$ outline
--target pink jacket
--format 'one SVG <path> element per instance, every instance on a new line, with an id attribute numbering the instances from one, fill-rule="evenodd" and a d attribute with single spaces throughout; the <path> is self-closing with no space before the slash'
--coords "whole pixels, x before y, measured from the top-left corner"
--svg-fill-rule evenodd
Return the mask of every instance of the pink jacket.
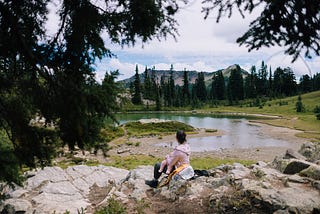
<path id="1" fill-rule="evenodd" d="M 189 157 L 191 153 L 189 144 L 185 143 L 181 144 L 180 144 L 174 148 L 173 152 L 172 152 L 166 157 L 167 163 L 167 172 L 171 172 L 173 166 L 175 166 L 175 168 L 177 168 L 182 165 L 184 164 L 188 164 L 189 166 L 190 162 Z"/>

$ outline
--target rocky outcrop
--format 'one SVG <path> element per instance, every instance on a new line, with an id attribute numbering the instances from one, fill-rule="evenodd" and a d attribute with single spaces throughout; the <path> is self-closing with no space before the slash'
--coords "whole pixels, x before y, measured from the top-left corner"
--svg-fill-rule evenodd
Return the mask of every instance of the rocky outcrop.
<path id="1" fill-rule="evenodd" d="M 250 166 L 244 166 L 238 163 L 230 165 L 223 165 L 206 171 L 205 176 L 197 176 L 190 180 L 172 180 L 168 186 L 156 189 L 151 188 L 145 184 L 145 179 L 151 179 L 153 174 L 153 166 L 141 166 L 131 171 L 105 166 L 89 166 L 81 165 L 68 167 L 64 170 L 58 167 L 49 167 L 28 173 L 28 178 L 24 187 L 7 190 L 8 199 L 1 205 L 2 213 L 12 213 L 16 212 L 23 213 L 64 213 L 68 211 L 72 213 L 91 213 L 107 205 L 111 199 L 117 200 L 126 208 L 128 213 L 135 213 L 142 208 L 145 213 L 281 213 L 320 213 L 320 166 L 289 150 L 283 157 L 278 157 L 271 163 L 258 162 Z"/>
<path id="2" fill-rule="evenodd" d="M 80 210 L 85 208 L 91 205 L 90 200 L 87 199 L 91 188 L 96 186 L 101 187 L 107 187 L 119 185 L 129 172 L 129 171 L 112 167 L 96 166 L 91 167 L 83 165 L 69 167 L 65 170 L 58 167 L 46 167 L 40 170 L 28 173 L 28 176 L 31 176 L 26 182 L 24 187 L 17 187 L 9 192 L 8 195 L 9 199 L 4 202 L 4 205 L 12 205 L 16 212 L 35 213 L 63 213 L 66 211 L 70 211 L 70 213 L 76 213 Z"/>

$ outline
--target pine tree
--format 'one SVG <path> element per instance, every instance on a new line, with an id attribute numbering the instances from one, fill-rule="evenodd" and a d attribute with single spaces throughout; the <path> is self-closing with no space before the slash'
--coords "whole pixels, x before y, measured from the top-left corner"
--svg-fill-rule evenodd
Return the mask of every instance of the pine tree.
<path id="1" fill-rule="evenodd" d="M 203 72 L 199 72 L 198 74 L 198 78 L 196 79 L 195 86 L 195 90 L 196 96 L 200 101 L 205 102 L 207 99 L 207 92 L 204 79 L 204 74 Z"/>
<path id="2" fill-rule="evenodd" d="M 159 91 L 159 87 L 155 84 L 155 88 L 156 96 L 155 100 L 156 104 L 156 111 L 160 111 L 161 109 L 161 100 Z"/>
<path id="3" fill-rule="evenodd" d="M 248 98 L 256 98 L 257 96 L 257 80 L 256 67 L 254 66 L 251 67 L 251 72 L 245 79 L 244 84 L 245 82 L 244 89 L 245 97 Z"/>
<path id="4" fill-rule="evenodd" d="M 232 70 L 229 78 L 228 87 L 228 91 L 229 101 L 236 101 L 241 100 L 244 98 L 243 87 L 243 79 L 240 66 L 238 65 L 235 67 L 237 68 Z"/>
<path id="5" fill-rule="evenodd" d="M 143 86 L 144 90 L 144 98 L 147 99 L 153 99 L 155 98 L 155 94 L 153 89 L 152 87 L 152 83 L 149 73 L 148 75 L 148 70 L 146 66 L 144 74 L 144 85 L 143 83 L 144 87 Z"/>
<path id="6" fill-rule="evenodd" d="M 184 73 L 183 84 L 182 88 L 183 86 L 182 92 L 183 106 L 188 105 L 190 101 L 190 97 L 189 84 L 189 80 L 188 73 L 185 68 Z"/>
<path id="7" fill-rule="evenodd" d="M 117 85 L 114 81 L 114 74 L 106 74 L 104 83 L 100 84 L 96 81 L 94 66 L 96 60 L 113 56 L 112 52 L 105 45 L 105 38 L 122 46 L 133 45 L 138 41 L 144 43 L 150 41 L 153 37 L 162 38 L 172 35 L 177 35 L 176 22 L 174 15 L 179 9 L 175 0 L 113 1 L 62 1 L 58 4 L 53 0 L 34 1 L 26 0 L 16 1 L 12 0 L 0 1 L 0 129 L 6 133 L 9 141 L 5 141 L 4 147 L 0 146 L 0 156 L 4 155 L 6 151 L 10 150 L 11 168 L 1 168 L 0 181 L 13 181 L 10 177 L 2 177 L 3 173 L 18 171 L 17 166 L 26 165 L 33 168 L 36 163 L 49 164 L 52 157 L 53 148 L 63 145 L 68 145 L 71 150 L 77 145 L 81 148 L 89 148 L 96 145 L 100 138 L 99 134 L 106 116 L 114 119 L 114 113 L 117 109 Z M 56 32 L 49 32 L 45 25 L 50 15 L 49 4 L 54 4 L 57 8 L 58 27 Z M 54 123 L 55 129 L 40 128 L 29 124 L 31 120 L 38 117 L 44 117 L 47 123 Z M 0 158 L 2 166 L 4 160 Z"/>
<path id="8" fill-rule="evenodd" d="M 301 92 L 304 93 L 312 91 L 312 81 L 308 74 L 303 75 L 300 79 L 300 82 L 299 87 Z"/>
<path id="9" fill-rule="evenodd" d="M 312 79 L 312 87 L 313 91 L 318 90 L 320 90 L 320 73 L 318 73 L 314 75 Z"/>
<path id="10" fill-rule="evenodd" d="M 269 73 L 268 88 L 268 95 L 269 97 L 273 97 L 274 96 L 273 89 L 273 85 L 272 74 L 272 70 L 270 66 Z"/>
<path id="11" fill-rule="evenodd" d="M 264 61 L 262 61 L 261 66 L 261 67 L 258 72 L 258 77 L 256 87 L 258 96 L 263 96 L 267 95 L 267 84 L 268 86 L 267 77 L 267 65 L 265 65 Z"/>
<path id="12" fill-rule="evenodd" d="M 213 78 L 211 90 L 213 92 L 210 92 L 215 94 L 212 97 L 216 99 L 221 100 L 225 99 L 225 82 L 222 71 L 217 71 L 217 73 Z"/>
<path id="13" fill-rule="evenodd" d="M 132 103 L 136 105 L 138 105 L 142 104 L 141 93 L 141 86 L 140 79 L 138 71 L 138 65 L 136 65 L 135 73 L 134 88 L 134 92 L 132 98 Z"/>
<path id="14" fill-rule="evenodd" d="M 168 85 L 168 99 L 169 103 L 168 104 L 169 106 L 173 106 L 175 102 L 176 97 L 175 92 L 175 83 L 173 75 L 174 71 L 173 69 L 173 65 L 171 65 L 170 71 L 170 75 Z"/>

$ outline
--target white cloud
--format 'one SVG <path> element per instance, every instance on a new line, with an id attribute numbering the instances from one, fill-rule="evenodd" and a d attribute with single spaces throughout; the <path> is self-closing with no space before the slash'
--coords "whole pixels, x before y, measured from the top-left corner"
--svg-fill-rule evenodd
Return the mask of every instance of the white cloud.
<path id="1" fill-rule="evenodd" d="M 161 41 L 154 40 L 142 45 L 139 41 L 135 47 L 121 47 L 110 43 L 107 35 L 103 34 L 106 39 L 105 41 L 108 48 L 116 54 L 119 58 L 105 58 L 101 62 L 97 62 L 97 71 L 96 75 L 99 82 L 104 76 L 106 71 L 110 71 L 119 70 L 120 74 L 119 79 L 123 79 L 131 77 L 135 72 L 135 66 L 138 65 L 139 73 L 143 72 L 146 66 L 151 67 L 155 66 L 158 69 L 169 69 L 172 63 L 175 69 L 180 70 L 215 71 L 219 69 L 225 68 L 233 64 L 238 64 L 243 68 L 249 71 L 252 65 L 260 66 L 263 59 L 273 70 L 278 67 L 291 67 L 298 77 L 304 74 L 309 74 L 308 66 L 313 74 L 320 72 L 320 57 L 316 57 L 311 60 L 304 61 L 300 58 L 293 64 L 291 64 L 291 57 L 283 54 L 275 54 L 285 49 L 279 47 L 265 48 L 255 51 L 248 52 L 247 48 L 239 45 L 235 42 L 237 38 L 247 31 L 250 23 L 254 18 L 258 16 L 261 10 L 257 9 L 253 14 L 245 14 L 247 18 L 243 19 L 237 11 L 234 11 L 231 18 L 223 17 L 218 24 L 214 13 L 206 20 L 204 20 L 204 15 L 201 11 L 202 6 L 201 1 L 193 0 L 190 4 L 185 7 L 175 16 L 179 24 L 178 29 L 180 36 L 177 37 L 177 41 L 170 37 Z M 55 13 L 57 12 L 55 4 L 58 5 L 62 2 L 57 0 L 53 4 L 49 6 L 50 11 L 49 20 L 46 26 L 50 35 L 57 31 L 58 27 L 58 17 Z"/>
<path id="2" fill-rule="evenodd" d="M 302 75 L 307 74 L 312 76 L 320 70 L 320 57 L 316 57 L 312 59 L 312 61 L 306 59 L 302 57 L 298 57 L 296 61 L 292 63 L 292 57 L 284 54 L 283 52 L 279 52 L 275 54 L 270 56 L 269 58 L 265 59 L 265 63 L 269 66 L 271 66 L 273 72 L 277 67 L 279 67 L 283 68 L 290 67 L 296 75 L 296 79 L 299 80 L 299 79 Z"/>
<path id="3" fill-rule="evenodd" d="M 119 59 L 113 58 L 106 62 L 104 59 L 101 63 L 97 63 L 96 70 L 96 77 L 98 81 L 101 81 L 103 79 L 106 72 L 114 71 L 119 70 L 120 76 L 119 74 L 118 80 L 120 80 L 128 78 L 134 75 L 135 74 L 136 64 L 138 67 L 139 74 L 140 73 L 144 72 L 146 66 L 138 63 L 135 63 L 121 62 Z"/>

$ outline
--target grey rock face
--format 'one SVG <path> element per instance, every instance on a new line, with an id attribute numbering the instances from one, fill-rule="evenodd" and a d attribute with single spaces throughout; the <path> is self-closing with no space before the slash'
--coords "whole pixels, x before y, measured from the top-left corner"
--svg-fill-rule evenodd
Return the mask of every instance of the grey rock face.
<path id="1" fill-rule="evenodd" d="M 137 202 L 146 201 L 152 205 L 160 200 L 162 204 L 148 209 L 155 213 L 167 211 L 162 207 L 172 206 L 176 209 L 187 209 L 189 213 L 203 212 L 210 213 L 320 213 L 320 165 L 302 159 L 298 159 L 299 155 L 295 155 L 295 159 L 287 154 L 283 158 L 278 157 L 271 163 L 259 162 L 250 166 L 246 166 L 236 163 L 232 165 L 224 165 L 208 170 L 208 176 L 200 176 L 190 180 L 173 180 L 165 187 L 153 189 L 146 185 L 145 180 L 153 179 L 153 166 L 141 166 L 129 171 L 112 167 L 100 166 L 89 166 L 81 165 L 69 167 L 64 170 L 58 167 L 49 167 L 30 173 L 24 187 L 17 187 L 13 190 L 8 189 L 7 193 L 10 197 L 0 207 L 0 212 L 3 208 L 5 213 L 11 212 L 38 213 L 62 213 L 66 211 L 77 214 L 79 210 L 83 210 L 87 213 L 92 213 L 96 210 L 108 204 L 109 199 L 113 198 L 129 208 L 128 213 L 137 211 L 134 207 Z"/>

